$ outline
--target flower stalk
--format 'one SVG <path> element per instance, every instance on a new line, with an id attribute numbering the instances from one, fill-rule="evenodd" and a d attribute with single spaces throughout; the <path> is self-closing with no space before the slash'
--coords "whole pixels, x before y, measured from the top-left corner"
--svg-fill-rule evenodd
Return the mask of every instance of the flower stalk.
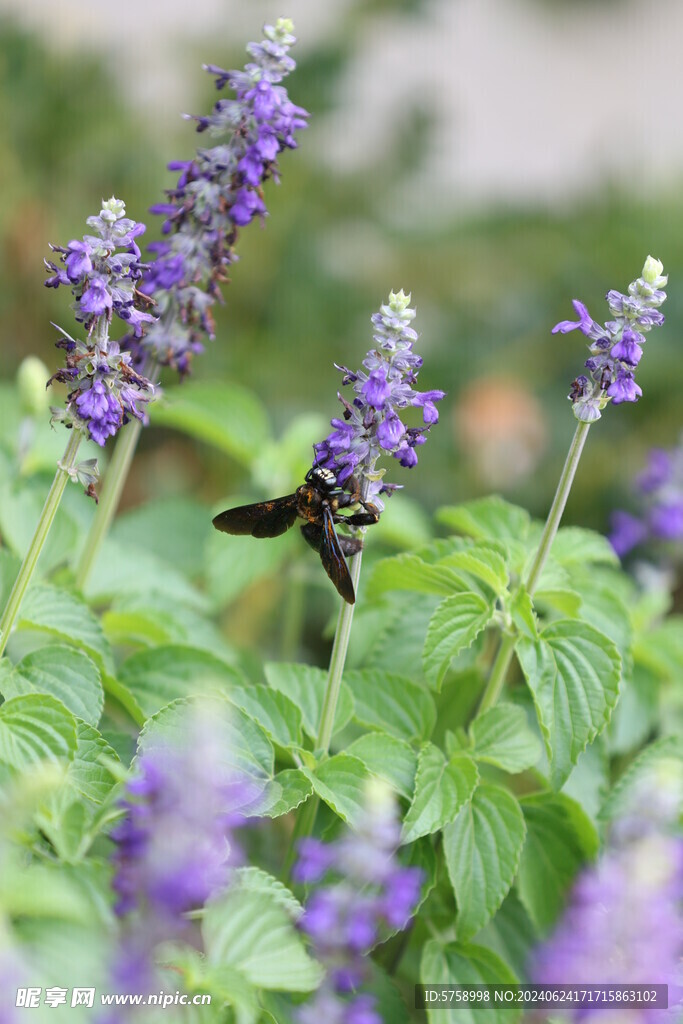
<path id="1" fill-rule="evenodd" d="M 535 556 L 523 584 L 530 597 L 534 593 L 557 533 L 591 424 L 601 417 L 602 411 L 610 402 L 614 405 L 637 401 L 643 392 L 634 380 L 635 370 L 642 356 L 646 332 L 664 322 L 664 318 L 658 308 L 666 298 L 664 287 L 667 282 L 661 262 L 648 255 L 640 277 L 630 283 L 627 295 L 613 290 L 607 293 L 607 300 L 613 319 L 602 325 L 593 320 L 584 305 L 576 299 L 573 304 L 579 317 L 578 321 L 562 321 L 553 327 L 552 334 L 580 330 L 589 340 L 590 357 L 584 362 L 589 375 L 581 375 L 573 382 L 569 396 L 577 425 Z M 502 691 L 517 639 L 512 629 L 502 637 L 477 714 L 482 714 L 495 705 Z"/>
<path id="2" fill-rule="evenodd" d="M 75 471 L 75 462 L 79 446 L 83 435 L 79 430 L 73 429 L 70 434 L 63 458 L 59 461 L 57 470 L 34 534 L 0 620 L 0 656 L 4 653 L 11 631 L 20 609 L 23 599 L 31 581 L 35 568 L 54 519 L 67 483 Z"/>
<path id="3" fill-rule="evenodd" d="M 142 421 L 134 420 L 127 425 L 118 438 L 103 482 L 98 506 L 78 562 L 75 578 L 76 586 L 80 591 L 84 591 L 102 545 L 117 511 L 143 425 Z"/>

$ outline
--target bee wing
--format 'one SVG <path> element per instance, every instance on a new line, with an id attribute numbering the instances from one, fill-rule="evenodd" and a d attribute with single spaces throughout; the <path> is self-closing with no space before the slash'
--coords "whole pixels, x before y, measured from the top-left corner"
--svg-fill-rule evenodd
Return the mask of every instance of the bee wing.
<path id="1" fill-rule="evenodd" d="M 281 535 L 292 526 L 297 517 L 297 503 L 296 494 L 226 510 L 214 517 L 213 524 L 216 529 L 234 535 L 250 535 L 257 538 L 275 537 Z"/>
<path id="2" fill-rule="evenodd" d="M 355 604 L 355 593 L 347 564 L 336 533 L 333 516 L 327 505 L 323 505 L 323 523 L 321 528 L 319 553 L 326 572 L 342 598 L 349 604 Z"/>

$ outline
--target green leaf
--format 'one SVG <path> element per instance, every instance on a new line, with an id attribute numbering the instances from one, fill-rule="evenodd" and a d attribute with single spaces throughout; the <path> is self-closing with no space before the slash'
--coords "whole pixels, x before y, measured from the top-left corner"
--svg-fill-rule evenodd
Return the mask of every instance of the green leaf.
<path id="1" fill-rule="evenodd" d="M 388 782 L 398 793 L 407 799 L 411 798 L 413 792 L 417 765 L 417 756 L 411 747 L 404 741 L 380 732 L 366 733 L 345 748 L 345 753 L 360 759 L 369 771 Z"/>
<path id="2" fill-rule="evenodd" d="M 307 992 L 317 987 L 322 977 L 322 969 L 306 952 L 303 939 L 296 929 L 292 918 L 291 903 L 293 896 L 283 894 L 284 888 L 273 879 L 273 888 L 269 889 L 263 884 L 254 887 L 253 880 L 247 876 L 231 887 L 224 897 L 208 905 L 201 925 L 208 963 L 234 968 L 250 983 L 260 988 L 294 992 Z"/>
<path id="3" fill-rule="evenodd" d="M 572 587 L 581 595 L 580 617 L 611 639 L 618 648 L 623 664 L 629 664 L 632 641 L 632 629 L 630 615 L 625 603 L 617 593 L 593 579 L 590 572 L 578 566 L 572 569 L 570 576 Z"/>
<path id="4" fill-rule="evenodd" d="M 618 696 L 622 660 L 614 643 L 587 623 L 571 620 L 560 620 L 549 625 L 536 642 L 521 637 L 515 648 L 534 700 L 540 725 L 545 739 L 551 766 L 551 782 L 558 789 L 566 780 L 579 755 L 606 725 Z"/>
<path id="5" fill-rule="evenodd" d="M 265 788 L 267 781 L 273 777 L 274 759 L 272 744 L 260 726 L 227 699 L 214 695 L 176 700 L 148 720 L 139 736 L 138 753 L 157 748 L 190 746 L 200 751 L 208 746 L 215 755 L 216 769 L 223 766 L 245 773 Z"/>
<path id="6" fill-rule="evenodd" d="M 18 482 L 4 485 L 0 490 L 0 530 L 4 545 L 22 559 L 27 551 L 41 514 L 45 500 L 45 488 L 42 480 L 22 480 L 20 486 Z M 39 575 L 47 573 L 70 558 L 78 539 L 79 527 L 62 504 L 58 509 L 39 559 L 38 568 Z"/>
<path id="7" fill-rule="evenodd" d="M 182 385 L 165 389 L 164 402 L 155 402 L 151 412 L 151 425 L 172 427 L 196 439 L 211 445 L 249 467 L 260 447 L 270 440 L 270 429 L 265 409 L 251 392 L 235 384 L 224 381 L 217 383 L 202 381 L 189 381 Z"/>
<path id="8" fill-rule="evenodd" d="M 121 546 L 127 545 L 134 537 L 136 546 L 149 552 L 191 578 L 200 574 L 203 561 L 204 546 L 213 529 L 209 512 L 204 504 L 189 498 L 165 495 L 118 515 L 112 526 L 111 537 Z"/>
<path id="9" fill-rule="evenodd" d="M 256 813 L 261 816 L 276 818 L 289 812 L 299 806 L 311 795 L 313 788 L 309 779 L 298 769 L 285 769 L 276 774 L 274 778 L 269 782 L 259 803 Z"/>
<path id="10" fill-rule="evenodd" d="M 443 834 L 445 860 L 457 901 L 458 913 L 456 929 L 459 940 L 466 940 L 483 927 L 499 907 L 510 889 L 517 870 L 526 832 L 524 818 L 518 802 L 512 794 L 502 788 L 481 782 L 469 802 L 464 805 L 453 822 L 445 826 Z"/>
<path id="11" fill-rule="evenodd" d="M 104 695 L 97 666 L 89 656 L 77 648 L 58 645 L 50 645 L 36 650 L 26 656 L 9 672 L 0 676 L 0 689 L 6 699 L 32 693 L 50 694 L 58 699 L 77 717 L 94 726 L 98 723 L 103 707 Z"/>
<path id="12" fill-rule="evenodd" d="M 387 591 L 404 590 L 446 596 L 463 589 L 463 584 L 455 571 L 440 564 L 429 564 L 416 554 L 404 553 L 393 557 L 384 559 L 375 566 L 369 581 L 368 589 L 371 595 L 379 595 Z"/>
<path id="13" fill-rule="evenodd" d="M 440 601 L 435 595 L 426 595 L 417 602 L 412 594 L 396 592 L 384 600 L 380 614 L 372 618 L 372 639 L 359 663 L 365 668 L 377 668 L 409 678 L 417 683 L 423 679 L 422 649 L 430 619 Z M 358 619 L 361 620 L 363 608 L 362 603 L 359 612 Z"/>
<path id="14" fill-rule="evenodd" d="M 430 938 L 426 943 L 423 950 L 420 967 L 420 980 L 423 985 L 513 985 L 518 983 L 518 979 L 499 956 L 484 946 L 459 943 L 442 944 Z M 471 1008 L 454 1003 L 441 1004 L 435 1009 L 427 1008 L 427 1020 L 432 1024 L 511 1024 L 520 1018 L 521 1009 L 494 1006 Z"/>
<path id="15" fill-rule="evenodd" d="M 513 774 L 523 771 L 534 766 L 537 762 L 541 752 L 539 741 L 529 728 L 524 710 L 519 706 L 508 704 L 499 704 L 480 715 L 471 723 L 470 732 L 473 748 L 471 753 L 474 758 L 491 764 Z"/>
<path id="16" fill-rule="evenodd" d="M 416 685 L 409 679 L 377 669 L 346 671 L 343 677 L 353 696 L 355 706 L 353 716 L 357 722 L 390 733 L 400 739 L 413 740 L 423 740 L 430 736 L 436 721 L 436 709 L 432 696 L 421 687 Z"/>
<path id="17" fill-rule="evenodd" d="M 297 531 L 293 531 L 276 538 L 257 540 L 249 536 L 229 536 L 213 531 L 207 542 L 204 559 L 204 566 L 208 592 L 213 602 L 219 607 L 224 607 L 240 595 L 250 586 L 262 578 L 275 575 L 283 564 L 290 558 L 297 545 L 303 557 L 311 553 L 305 551 Z M 223 508 L 240 503 L 233 498 L 223 503 Z"/>
<path id="18" fill-rule="evenodd" d="M 479 778 L 477 768 L 473 760 L 467 754 L 455 754 L 448 760 L 438 747 L 428 742 L 421 750 L 418 759 L 413 800 L 404 820 L 402 842 L 409 843 L 421 836 L 437 831 L 454 819 L 464 804 L 471 799 Z"/>
<path id="19" fill-rule="evenodd" d="M 508 610 L 516 627 L 520 634 L 534 640 L 538 637 L 538 622 L 532 600 L 524 586 L 520 584 L 511 597 L 508 604 Z"/>
<path id="20" fill-rule="evenodd" d="M 683 616 L 671 615 L 657 627 L 649 630 L 647 633 L 639 635 L 634 650 L 634 656 L 636 660 L 650 669 L 663 679 L 669 679 L 678 683 L 683 673 Z"/>
<path id="21" fill-rule="evenodd" d="M 229 693 L 232 686 L 243 683 L 243 677 L 236 669 L 205 651 L 180 645 L 170 645 L 136 652 L 123 663 L 118 674 L 118 681 L 131 692 L 147 717 L 154 714 L 167 704 L 179 698 L 218 690 Z"/>
<path id="22" fill-rule="evenodd" d="M 611 820 L 634 810 L 634 804 L 649 792 L 663 794 L 665 787 L 671 795 L 683 792 L 683 753 L 681 749 L 680 739 L 676 734 L 658 739 L 643 749 L 619 778 L 607 796 L 600 810 L 600 819 Z"/>
<path id="23" fill-rule="evenodd" d="M 555 921 L 565 901 L 567 891 L 577 871 L 584 861 L 595 856 L 598 846 L 598 837 L 595 828 L 576 802 L 563 794 L 544 793 L 521 798 L 520 802 L 527 825 L 527 838 L 522 853 L 516 885 L 519 896 L 536 927 L 545 933 Z"/>
<path id="24" fill-rule="evenodd" d="M 559 564 L 568 565 L 575 563 L 584 566 L 590 563 L 601 563 L 614 566 L 619 566 L 619 560 L 612 546 L 604 536 L 594 531 L 574 526 L 560 527 L 551 547 L 551 555 Z"/>
<path id="25" fill-rule="evenodd" d="M 302 715 L 298 706 L 286 695 L 265 685 L 254 685 L 246 687 L 233 687 L 229 694 L 231 701 L 259 723 L 272 740 L 282 747 L 300 747 L 303 741 L 302 730 Z"/>
<path id="26" fill-rule="evenodd" d="M 263 668 L 269 685 L 289 698 L 301 710 L 304 731 L 313 739 L 317 739 L 324 695 L 327 683 L 327 672 L 316 667 L 295 663 L 269 663 Z M 354 707 L 353 698 L 347 686 L 342 682 L 335 718 L 333 734 L 339 732 L 351 719 Z"/>
<path id="27" fill-rule="evenodd" d="M 67 769 L 66 781 L 79 795 L 96 804 L 102 804 L 117 781 L 107 766 L 107 762 L 118 762 L 118 757 L 115 751 L 103 738 L 96 729 L 84 722 L 78 721 L 76 725 L 77 744 L 75 754 Z"/>
<path id="28" fill-rule="evenodd" d="M 478 543 L 464 551 L 453 553 L 437 563 L 437 567 L 446 567 L 457 572 L 465 572 L 484 582 L 499 596 L 505 593 L 509 582 L 509 576 L 504 558 L 493 548 Z"/>
<path id="29" fill-rule="evenodd" d="M 439 604 L 430 621 L 423 651 L 423 663 L 426 677 L 439 689 L 453 657 L 471 644 L 492 618 L 493 608 L 484 598 L 474 593 L 460 593 L 447 598 Z"/>
<path id="30" fill-rule="evenodd" d="M 113 664 L 111 650 L 98 620 L 85 603 L 71 593 L 50 585 L 42 584 L 31 588 L 24 599 L 19 615 L 19 628 L 32 627 L 70 641 L 85 650 L 105 673 L 113 674 Z"/>
<path id="31" fill-rule="evenodd" d="M 61 702 L 48 695 L 32 695 L 13 697 L 0 706 L 0 761 L 21 771 L 41 761 L 59 762 L 72 760 L 76 747 L 76 722 L 73 716 Z"/>
<path id="32" fill-rule="evenodd" d="M 538 941 L 538 936 L 526 910 L 513 888 L 508 894 L 495 916 L 478 935 L 478 941 L 499 955 L 512 969 L 518 977 L 524 979 L 527 975 L 531 954 Z"/>
<path id="33" fill-rule="evenodd" d="M 206 595 L 201 592 L 176 568 L 143 547 L 129 541 L 122 545 L 109 537 L 104 540 L 92 572 L 85 587 L 85 594 L 90 602 L 99 605 L 120 598 L 147 598 L 151 603 L 153 594 L 159 593 L 166 601 L 172 600 L 200 611 L 206 610 L 209 605 Z"/>
<path id="34" fill-rule="evenodd" d="M 468 502 L 458 506 L 443 507 L 437 510 L 436 519 L 455 532 L 467 535 L 476 539 L 505 541 L 509 540 L 524 541 L 530 527 L 530 517 L 525 509 L 511 504 L 496 495 Z"/>
<path id="35" fill-rule="evenodd" d="M 365 793 L 370 774 L 361 759 L 341 752 L 323 762 L 313 770 L 303 768 L 299 769 L 310 781 L 316 794 L 343 820 L 352 823 L 360 819 L 366 804 Z"/>

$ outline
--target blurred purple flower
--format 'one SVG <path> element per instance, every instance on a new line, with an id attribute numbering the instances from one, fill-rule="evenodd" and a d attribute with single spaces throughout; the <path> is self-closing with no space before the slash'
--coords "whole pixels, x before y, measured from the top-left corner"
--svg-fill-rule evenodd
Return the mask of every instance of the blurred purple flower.
<path id="1" fill-rule="evenodd" d="M 669 546 L 660 552 L 661 556 L 669 560 L 681 556 L 683 552 L 677 552 L 673 546 L 683 541 L 683 437 L 677 447 L 670 450 L 655 448 L 651 450 L 646 469 L 636 477 L 633 488 L 638 508 L 637 515 L 619 509 L 612 514 L 609 539 L 618 555 L 622 558 L 637 547 L 658 542 Z"/>
<path id="2" fill-rule="evenodd" d="M 327 975 L 321 987 L 299 1012 L 299 1024 L 322 1021 L 343 1024 L 381 1024 L 381 1016 L 376 1012 L 374 996 L 358 991 L 367 980 L 367 955 L 373 946 L 390 932 L 404 929 L 418 906 L 423 875 L 419 868 L 401 866 L 395 854 L 400 842 L 400 825 L 393 795 L 383 783 L 377 782 L 368 787 L 365 810 L 355 830 L 328 844 L 310 838 L 302 841 L 293 876 L 301 883 L 321 882 L 329 872 L 334 880 L 316 890 L 308 899 L 299 926 L 311 938 L 316 956 L 327 966 Z"/>

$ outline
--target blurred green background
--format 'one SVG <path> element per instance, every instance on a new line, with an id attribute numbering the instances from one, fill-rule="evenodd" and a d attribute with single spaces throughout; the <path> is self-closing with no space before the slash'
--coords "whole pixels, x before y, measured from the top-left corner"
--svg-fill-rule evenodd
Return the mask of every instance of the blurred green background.
<path id="1" fill-rule="evenodd" d="M 3 0 L 0 39 L 0 209 L 3 378 L 11 380 L 22 357 L 36 352 L 52 371 L 58 365 L 50 320 L 72 329 L 68 294 L 42 288 L 42 261 L 49 244 L 80 236 L 102 197 L 117 194 L 137 220 L 171 182 L 165 162 L 189 157 L 202 139 L 176 113 L 208 110 L 216 96 L 200 63 L 242 66 L 246 41 L 258 38 L 262 21 L 290 12 L 296 19 L 298 69 L 288 82 L 291 97 L 312 113 L 298 151 L 283 154 L 281 186 L 267 186 L 268 220 L 243 232 L 214 343 L 194 365 L 195 379 L 239 381 L 263 400 L 278 434 L 302 414 L 337 415 L 338 361 L 356 367 L 371 343 L 369 317 L 391 288 L 411 290 L 425 359 L 420 386 L 447 390 L 441 418 L 412 473 L 392 465 L 389 475 L 429 509 L 495 490 L 543 515 L 548 507 L 574 425 L 566 391 L 586 358 L 582 335 L 550 336 L 552 324 L 572 315 L 571 298 L 582 298 L 597 320 L 607 317 L 604 294 L 636 277 L 648 252 L 663 260 L 670 277 L 666 327 L 651 334 L 638 378 L 645 394 L 639 404 L 610 409 L 591 433 L 566 518 L 604 531 L 650 444 L 673 445 L 682 425 L 683 204 L 676 124 L 666 124 L 666 110 L 681 108 L 669 86 L 671 37 L 681 18 L 679 5 L 663 0 L 648 12 L 626 0 L 580 5 L 547 0 L 339 2 L 325 9 L 303 0 L 283 10 L 269 2 L 169 5 L 156 32 L 159 5 L 142 0 L 133 21 L 108 14 L 106 4 L 68 1 L 58 8 Z M 123 502 L 129 509 L 149 498 L 192 493 L 207 505 L 251 487 L 243 469 L 228 457 L 165 428 L 147 430 Z M 312 436 L 301 439 L 302 466 L 308 461 Z"/>

